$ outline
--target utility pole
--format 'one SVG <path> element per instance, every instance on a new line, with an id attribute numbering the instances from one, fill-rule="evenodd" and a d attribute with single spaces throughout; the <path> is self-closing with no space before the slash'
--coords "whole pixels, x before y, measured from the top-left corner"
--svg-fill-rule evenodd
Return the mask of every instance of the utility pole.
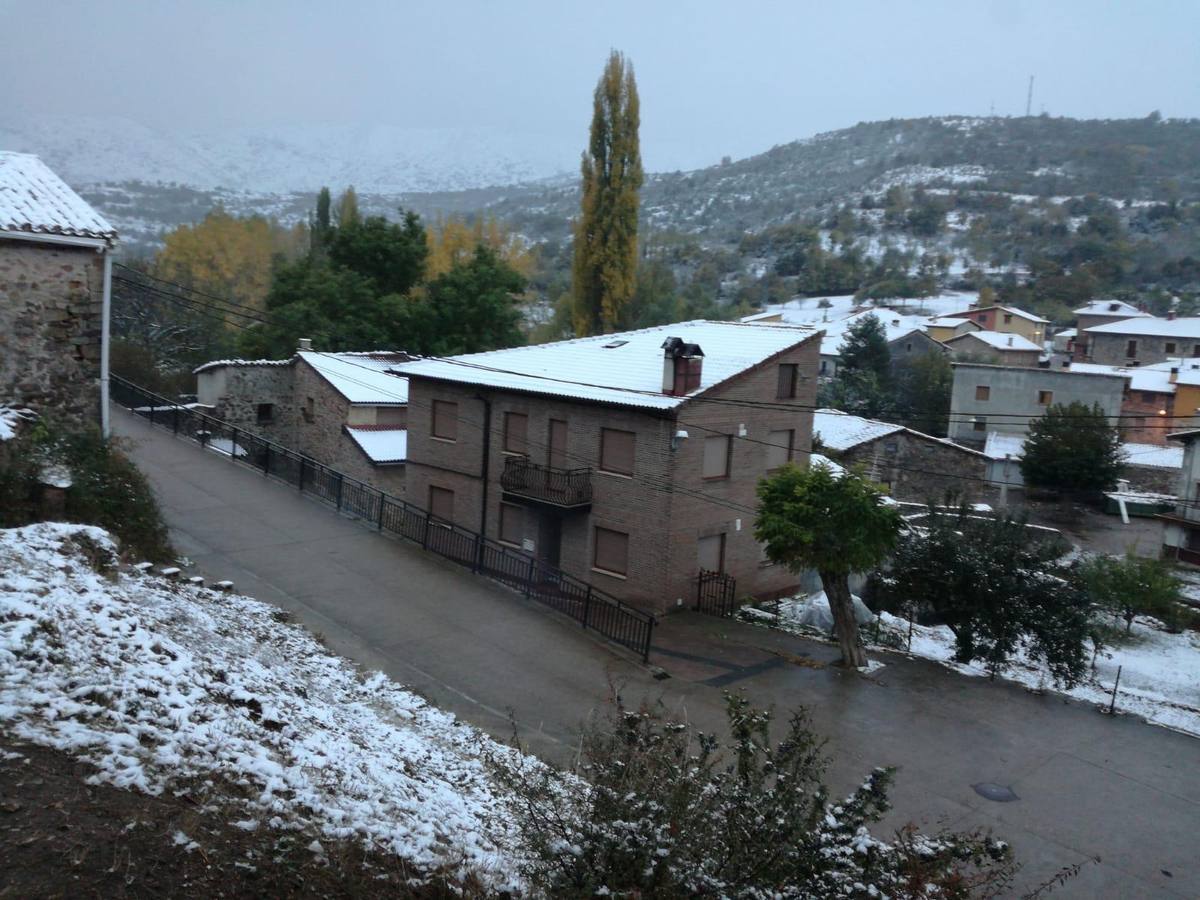
<path id="1" fill-rule="evenodd" d="M 1034 75 L 1030 75 L 1027 97 L 1026 118 L 1031 116 L 1034 79 Z"/>

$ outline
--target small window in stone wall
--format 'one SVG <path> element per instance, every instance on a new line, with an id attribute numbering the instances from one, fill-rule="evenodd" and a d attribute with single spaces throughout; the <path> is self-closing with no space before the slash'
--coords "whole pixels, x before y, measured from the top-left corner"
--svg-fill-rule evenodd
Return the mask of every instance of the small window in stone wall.
<path id="1" fill-rule="evenodd" d="M 1172 355 L 1176 353 L 1176 342 L 1165 342 L 1164 347 L 1164 352 L 1169 355 Z"/>
<path id="2" fill-rule="evenodd" d="M 894 441 L 889 441 L 884 443 L 884 452 L 888 455 L 896 455 L 898 452 L 898 442 Z"/>
<path id="3" fill-rule="evenodd" d="M 310 396 L 306 398 L 304 407 L 302 411 L 302 415 L 305 421 L 311 423 L 315 420 L 315 399 Z"/>
<path id="4" fill-rule="evenodd" d="M 1041 390 L 1038 393 L 1038 399 L 1037 401 L 1039 405 L 1047 406 L 1051 404 L 1053 400 L 1053 391 Z"/>
<path id="5" fill-rule="evenodd" d="M 256 423 L 260 425 L 268 424 L 275 420 L 275 409 L 274 404 L 268 403 L 258 403 L 256 409 Z"/>

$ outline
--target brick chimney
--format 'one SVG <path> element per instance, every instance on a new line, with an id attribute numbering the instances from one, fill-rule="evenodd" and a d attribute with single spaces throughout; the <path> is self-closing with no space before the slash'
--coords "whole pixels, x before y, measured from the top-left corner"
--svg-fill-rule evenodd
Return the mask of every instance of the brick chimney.
<path id="1" fill-rule="evenodd" d="M 688 343 L 677 337 L 668 337 L 661 346 L 664 351 L 662 388 L 665 395 L 682 396 L 698 388 L 701 380 L 704 353 L 698 344 Z"/>
<path id="2" fill-rule="evenodd" d="M 298 341 L 298 351 L 312 351 L 312 340 L 309 338 L 300 338 Z"/>

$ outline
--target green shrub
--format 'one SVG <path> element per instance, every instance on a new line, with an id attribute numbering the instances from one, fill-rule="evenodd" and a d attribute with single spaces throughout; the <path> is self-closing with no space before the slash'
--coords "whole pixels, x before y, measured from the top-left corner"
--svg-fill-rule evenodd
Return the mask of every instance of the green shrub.
<path id="1" fill-rule="evenodd" d="M 66 488 L 64 507 L 54 518 L 102 527 L 116 536 L 125 551 L 155 562 L 168 561 L 175 555 L 161 513 L 146 478 L 115 441 L 104 441 L 97 430 L 60 431 L 42 421 L 6 447 L 7 462 L 0 463 L 0 527 L 16 527 L 44 520 L 46 514 L 43 502 L 43 470 L 50 465 L 70 472 L 70 486 Z"/>

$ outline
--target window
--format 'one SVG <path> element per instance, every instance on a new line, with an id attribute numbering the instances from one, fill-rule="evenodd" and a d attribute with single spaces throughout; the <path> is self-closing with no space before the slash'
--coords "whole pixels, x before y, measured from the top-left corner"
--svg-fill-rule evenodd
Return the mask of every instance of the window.
<path id="1" fill-rule="evenodd" d="M 433 437 L 449 441 L 456 441 L 457 435 L 458 403 L 450 401 L 434 400 L 432 404 L 431 433 Z"/>
<path id="2" fill-rule="evenodd" d="M 310 396 L 305 399 L 305 404 L 302 411 L 302 415 L 305 421 L 311 423 L 314 421 L 315 415 L 315 399 Z"/>
<path id="3" fill-rule="evenodd" d="M 905 344 L 905 352 L 911 353 L 912 351 L 912 344 L 913 343 L 909 342 Z"/>
<path id="4" fill-rule="evenodd" d="M 781 467 L 792 459 L 794 436 L 794 431 L 790 429 L 769 431 L 767 438 L 767 470 L 773 470 Z"/>
<path id="5" fill-rule="evenodd" d="M 597 526 L 594 530 L 594 543 L 593 568 L 611 574 L 623 576 L 628 572 L 628 550 L 629 538 L 628 534 Z"/>
<path id="6" fill-rule="evenodd" d="M 1176 353 L 1176 342 L 1164 342 L 1164 352 L 1169 355 L 1172 355 Z"/>
<path id="7" fill-rule="evenodd" d="M 1011 324 L 1013 317 L 1011 314 L 1005 314 L 1003 317 L 1004 324 Z"/>
<path id="8" fill-rule="evenodd" d="M 1038 392 L 1037 401 L 1039 405 L 1048 406 L 1053 402 L 1053 391 L 1039 390 Z"/>
<path id="9" fill-rule="evenodd" d="M 724 572 L 725 552 L 725 534 L 720 534 L 700 538 L 698 542 L 698 568 L 703 571 L 716 572 Z"/>
<path id="10" fill-rule="evenodd" d="M 976 316 L 977 321 L 981 323 L 986 323 L 987 317 L 987 313 L 981 313 Z"/>
<path id="11" fill-rule="evenodd" d="M 973 422 L 973 430 L 976 432 L 986 432 L 986 418 L 982 417 L 976 417 Z"/>
<path id="12" fill-rule="evenodd" d="M 1125 354 L 1127 358 L 1133 358 L 1137 356 L 1137 340 L 1128 340 Z"/>
<path id="13" fill-rule="evenodd" d="M 501 502 L 499 509 L 499 538 L 501 542 L 520 547 L 524 535 L 523 522 L 523 511 L 522 507 L 512 504 Z"/>
<path id="14" fill-rule="evenodd" d="M 630 476 L 634 473 L 635 436 L 634 432 L 606 428 L 601 430 L 601 446 L 599 467 L 602 472 Z"/>
<path id="15" fill-rule="evenodd" d="M 798 364 L 780 364 L 778 368 L 777 399 L 791 399 L 796 397 L 798 376 Z"/>
<path id="16" fill-rule="evenodd" d="M 505 452 L 523 455 L 528 455 L 527 433 L 528 427 L 528 416 L 522 413 L 506 412 L 504 418 L 504 435 L 503 448 Z"/>
<path id="17" fill-rule="evenodd" d="M 707 479 L 718 479 L 728 477 L 729 471 L 731 437 L 727 435 L 710 435 L 705 438 L 702 478 Z"/>
<path id="18" fill-rule="evenodd" d="M 828 361 L 823 359 L 820 362 L 819 373 L 822 375 L 826 374 L 827 372 Z"/>
<path id="19" fill-rule="evenodd" d="M 275 416 L 275 409 L 273 404 L 267 403 L 259 403 L 256 408 L 256 423 L 260 425 L 268 424 L 274 420 Z"/>
<path id="20" fill-rule="evenodd" d="M 982 385 L 977 385 L 975 389 L 975 401 L 988 401 L 990 398 L 990 386 Z"/>
<path id="21" fill-rule="evenodd" d="M 898 441 L 888 441 L 884 443 L 884 451 L 886 455 L 893 456 L 898 453 Z"/>
<path id="22" fill-rule="evenodd" d="M 430 484 L 429 491 L 428 509 L 432 517 L 447 522 L 452 522 L 454 517 L 454 491 L 436 486 Z"/>
<path id="23" fill-rule="evenodd" d="M 1200 357 L 1200 344 L 1193 345 L 1192 356 L 1195 357 Z"/>

